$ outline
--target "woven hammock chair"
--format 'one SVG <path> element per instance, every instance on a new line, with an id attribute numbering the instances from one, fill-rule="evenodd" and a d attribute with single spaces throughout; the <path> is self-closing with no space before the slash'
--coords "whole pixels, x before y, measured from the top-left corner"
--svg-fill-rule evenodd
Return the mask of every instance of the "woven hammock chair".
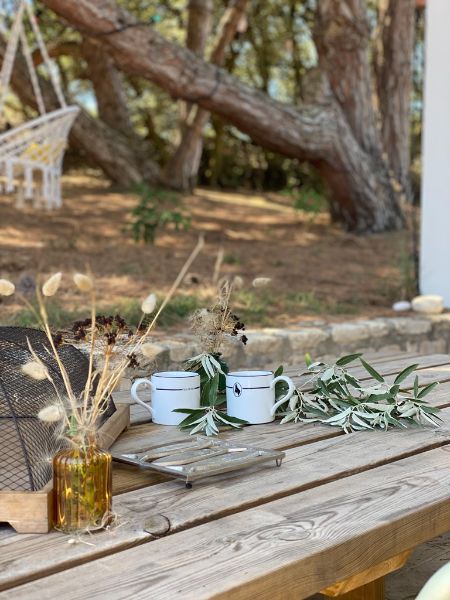
<path id="1" fill-rule="evenodd" d="M 16 13 L 9 37 L 0 75 L 0 118 L 5 121 L 4 107 L 9 88 L 14 61 L 20 44 L 28 69 L 30 79 L 40 116 L 0 134 L 0 192 L 10 193 L 16 191 L 18 208 L 24 206 L 27 200 L 31 200 L 34 207 L 38 208 L 45 207 L 49 209 L 60 207 L 62 203 L 60 182 L 63 158 L 70 129 L 79 111 L 78 106 L 67 106 L 61 88 L 57 74 L 47 52 L 37 21 L 28 0 L 18 0 Z M 33 35 L 39 49 L 60 106 L 59 109 L 47 113 L 45 106 L 30 48 L 25 32 L 24 24 L 25 18 L 29 21 Z"/>

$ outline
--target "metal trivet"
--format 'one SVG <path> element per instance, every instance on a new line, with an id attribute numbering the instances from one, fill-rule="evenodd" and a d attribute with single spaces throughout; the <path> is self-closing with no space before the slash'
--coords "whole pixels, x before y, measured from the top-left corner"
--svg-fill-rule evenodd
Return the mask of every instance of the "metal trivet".
<path id="1" fill-rule="evenodd" d="M 160 447 L 154 448 L 138 453 L 112 453 L 113 460 L 123 463 L 168 474 L 184 480 L 187 488 L 191 488 L 194 481 L 220 474 L 250 467 L 268 461 L 275 460 L 277 467 L 281 466 L 282 461 L 285 456 L 284 452 L 251 447 L 209 438 L 199 435 L 195 440 L 175 443 Z"/>

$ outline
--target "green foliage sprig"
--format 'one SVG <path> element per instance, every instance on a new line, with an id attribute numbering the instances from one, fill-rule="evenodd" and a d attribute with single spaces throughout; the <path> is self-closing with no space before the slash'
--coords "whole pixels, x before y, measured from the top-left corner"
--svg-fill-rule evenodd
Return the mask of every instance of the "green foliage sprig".
<path id="1" fill-rule="evenodd" d="M 180 209 L 180 199 L 178 195 L 163 189 L 157 188 L 152 188 L 144 184 L 139 184 L 135 189 L 139 199 L 138 203 L 131 213 L 132 217 L 131 223 L 128 227 L 132 235 L 135 242 L 142 241 L 147 244 L 154 244 L 157 231 L 171 226 L 178 230 L 182 229 L 187 230 L 190 225 L 190 219 Z"/>
<path id="2" fill-rule="evenodd" d="M 225 407 L 226 375 L 228 371 L 228 367 L 221 354 L 220 350 L 225 339 L 233 339 L 245 345 L 247 339 L 244 333 L 245 326 L 231 310 L 229 305 L 232 287 L 226 282 L 220 290 L 217 301 L 212 308 L 196 311 L 191 318 L 191 323 L 193 332 L 197 338 L 203 351 L 187 361 L 186 368 L 191 371 L 197 372 L 200 376 L 201 392 L 200 409 L 180 409 L 174 412 L 184 413 L 188 415 L 180 425 L 181 429 L 191 429 L 191 434 L 203 431 L 209 436 L 218 434 L 220 427 L 224 425 L 238 428 L 248 422 L 227 415 Z"/>
<path id="3" fill-rule="evenodd" d="M 180 424 L 180 429 L 191 429 L 190 435 L 203 431 L 208 436 L 218 435 L 220 426 L 230 426 L 234 428 L 239 428 L 247 422 L 228 415 L 224 405 L 225 399 L 224 395 L 226 387 L 225 378 L 228 371 L 228 366 L 221 358 L 219 354 L 213 355 L 203 353 L 188 360 L 188 369 L 199 373 L 201 386 L 201 409 L 178 409 L 173 412 L 183 413 L 188 415 Z"/>
<path id="4" fill-rule="evenodd" d="M 341 428 L 347 433 L 360 430 L 382 429 L 386 430 L 390 427 L 406 427 L 410 425 L 430 425 L 437 426 L 441 420 L 437 415 L 440 410 L 427 404 L 424 398 L 438 385 L 436 381 L 421 388 L 416 374 L 412 390 L 402 389 L 401 384 L 418 368 L 417 364 L 408 366 L 397 375 L 392 383 L 387 382 L 384 377 L 359 354 L 352 354 L 341 358 L 331 365 L 320 362 L 311 362 L 307 358 L 307 373 L 312 377 L 298 388 L 291 399 L 278 408 L 284 407 L 281 412 L 282 418 L 281 423 L 294 422 L 318 422 Z M 362 381 L 350 373 L 345 367 L 358 359 L 372 378 L 372 382 Z M 303 391 L 306 386 L 313 386 L 310 392 Z"/>

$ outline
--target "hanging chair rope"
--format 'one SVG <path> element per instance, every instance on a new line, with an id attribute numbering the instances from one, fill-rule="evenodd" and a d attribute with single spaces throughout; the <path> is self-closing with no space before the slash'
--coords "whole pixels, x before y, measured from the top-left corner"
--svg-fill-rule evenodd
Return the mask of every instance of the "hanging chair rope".
<path id="1" fill-rule="evenodd" d="M 27 0 L 20 0 L 25 4 L 28 16 L 37 42 L 42 56 L 47 68 L 56 94 L 61 107 L 66 107 L 66 102 L 60 85 L 59 78 L 56 74 L 49 56 L 34 14 L 31 9 L 31 7 Z"/>
<path id="2" fill-rule="evenodd" d="M 21 0 L 16 15 L 8 42 L 6 51 L 0 75 L 0 84 L 1 88 L 0 93 L 0 113 L 2 115 L 11 77 L 14 61 L 16 54 L 20 36 L 20 32 L 23 26 L 23 15 L 25 6 L 23 0 Z"/>
<path id="3" fill-rule="evenodd" d="M 29 0 L 17 0 L 16 4 L 17 10 L 10 33 L 4 58 L 0 73 L 0 116 L 4 116 L 4 106 L 9 89 L 14 61 L 20 44 L 26 63 L 40 116 L 0 134 L 0 192 L 3 184 L 5 192 L 17 191 L 17 204 L 22 207 L 27 199 L 32 199 L 35 206 L 44 206 L 52 208 L 61 206 L 61 198 L 60 181 L 63 157 L 70 129 L 79 111 L 78 107 L 66 104 L 58 76 L 45 46 L 37 21 L 33 13 Z M 47 113 L 38 76 L 24 26 L 25 17 L 30 22 L 32 33 L 40 52 L 58 101 L 60 108 Z"/>
<path id="4" fill-rule="evenodd" d="M 41 90 L 39 84 L 31 53 L 29 46 L 23 27 L 22 26 L 20 33 L 20 39 L 24 56 L 27 64 L 28 70 L 32 84 L 33 89 L 36 99 L 39 111 L 41 115 L 45 114 L 46 112 L 45 106 Z"/>

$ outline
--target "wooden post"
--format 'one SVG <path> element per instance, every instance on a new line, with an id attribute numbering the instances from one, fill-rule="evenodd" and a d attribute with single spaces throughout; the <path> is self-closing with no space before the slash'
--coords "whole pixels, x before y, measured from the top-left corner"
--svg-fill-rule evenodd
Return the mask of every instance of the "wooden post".
<path id="1" fill-rule="evenodd" d="M 448 24 L 450 20 L 450 3 L 446 0 L 428 0 L 426 10 L 426 53 L 423 146 L 422 214 L 420 284 L 421 292 L 425 294 L 438 294 L 444 296 L 445 307 L 450 307 L 450 283 L 448 259 L 450 255 L 450 174 L 449 168 L 450 154 L 450 69 L 448 63 L 450 52 L 450 37 L 448 33 Z"/>
<path id="2" fill-rule="evenodd" d="M 410 549 L 379 563 L 364 571 L 345 580 L 340 581 L 325 589 L 320 593 L 327 597 L 336 597 L 342 600 L 384 600 L 384 576 L 403 567 L 411 553 Z"/>
<path id="3" fill-rule="evenodd" d="M 361 587 L 355 589 L 338 597 L 341 600 L 384 600 L 384 577 L 376 580 Z"/>

